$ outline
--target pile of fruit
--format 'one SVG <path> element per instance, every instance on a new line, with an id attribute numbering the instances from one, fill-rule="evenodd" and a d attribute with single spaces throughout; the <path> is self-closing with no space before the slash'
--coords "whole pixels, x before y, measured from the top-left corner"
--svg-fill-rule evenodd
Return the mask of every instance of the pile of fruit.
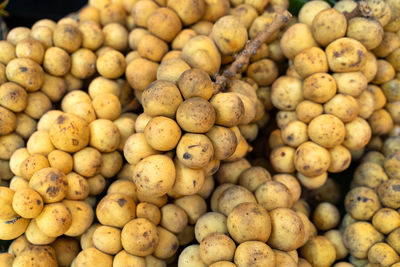
<path id="1" fill-rule="evenodd" d="M 75 17 L 66 17 L 56 22 L 48 19 L 37 21 L 31 28 L 21 27 L 12 29 L 0 44 L 0 240 L 8 240 L 6 251 L 0 255 L 0 266 L 99 266 L 178 266 L 182 267 L 279 266 L 400 266 L 400 66 L 400 2 L 396 0 L 339 1 L 332 6 L 323 0 L 308 1 L 294 18 L 286 9 L 290 8 L 288 0 L 91 0 Z M 348 189 L 343 184 L 350 184 L 349 173 L 357 165 L 353 179 Z"/>

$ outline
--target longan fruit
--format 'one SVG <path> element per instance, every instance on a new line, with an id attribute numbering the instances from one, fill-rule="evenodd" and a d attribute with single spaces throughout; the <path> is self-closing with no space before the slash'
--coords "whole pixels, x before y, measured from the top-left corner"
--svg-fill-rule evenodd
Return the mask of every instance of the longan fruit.
<path id="1" fill-rule="evenodd" d="M 153 34 L 158 37 L 167 42 L 171 42 L 175 37 L 181 30 L 182 26 L 181 22 L 177 14 L 169 8 L 161 7 L 152 12 L 148 17 L 146 22 L 148 30 Z"/>
<path id="2" fill-rule="evenodd" d="M 293 62 L 295 69 L 298 74 L 304 78 L 312 74 L 322 72 L 328 72 L 328 65 L 326 56 L 324 51 L 317 47 L 311 47 L 305 49 L 296 55 Z"/>
<path id="3" fill-rule="evenodd" d="M 327 172 L 322 173 L 321 175 L 310 177 L 311 176 L 306 176 L 302 174 L 299 172 L 298 171 L 296 176 L 302 185 L 303 186 L 308 189 L 313 190 L 317 189 L 324 185 L 327 180 L 328 176 Z"/>
<path id="4" fill-rule="evenodd" d="M 5 40 L 1 40 L 0 43 L 0 48 L 2 52 L 0 56 L 0 63 L 7 65 L 12 59 L 16 58 L 16 47 L 10 42 Z"/>
<path id="5" fill-rule="evenodd" d="M 284 143 L 292 147 L 297 147 L 308 140 L 307 129 L 307 125 L 300 121 L 296 120 L 288 123 L 284 126 L 283 127 L 281 131 L 281 136 L 283 143 Z"/>
<path id="6" fill-rule="evenodd" d="M 246 29 L 249 29 L 255 19 L 257 18 L 258 14 L 256 9 L 252 6 L 248 4 L 242 4 L 238 5 L 232 10 L 231 8 L 230 14 L 238 18 L 241 23 L 243 24 Z"/>
<path id="7" fill-rule="evenodd" d="M 336 173 L 340 172 L 348 168 L 351 162 L 351 154 L 349 150 L 345 147 L 341 145 L 339 145 L 329 149 L 329 150 L 331 161 L 330 165 L 328 169 L 329 172 Z"/>
<path id="8" fill-rule="evenodd" d="M 315 225 L 319 230 L 323 230 L 324 231 L 332 229 L 338 225 L 340 221 L 340 214 L 338 209 L 332 204 L 328 202 L 321 202 L 315 209 L 313 215 L 313 221 Z"/>
<path id="9" fill-rule="evenodd" d="M 218 71 L 220 67 L 221 63 L 221 56 L 219 52 L 217 47 L 212 40 L 212 39 L 206 36 L 199 35 L 190 39 L 184 46 L 182 50 L 182 58 L 193 68 L 199 68 L 205 71 L 210 75 L 211 75 Z"/>
<path id="10" fill-rule="evenodd" d="M 125 250 L 122 250 L 114 256 L 112 265 L 116 267 L 122 267 L 126 265 L 127 264 L 134 266 L 139 266 L 141 267 L 146 266 L 146 263 L 144 258 L 143 257 L 135 256 L 126 252 Z"/>
<path id="11" fill-rule="evenodd" d="M 183 130 L 187 132 L 198 133 L 205 133 L 209 131 L 214 124 L 216 116 L 216 113 L 213 107 L 209 102 L 204 99 L 200 97 L 192 97 L 182 102 L 179 106 L 176 112 L 176 119 L 178 123 Z"/>
<path id="12" fill-rule="evenodd" d="M 20 170 L 21 174 L 21 175 L 24 179 L 29 180 L 35 172 L 41 169 L 45 168 L 50 167 L 49 162 L 46 157 L 40 154 L 32 154 L 22 162 Z"/>
<path id="13" fill-rule="evenodd" d="M 220 126 L 213 126 L 210 130 L 206 135 L 211 140 L 214 150 L 214 159 L 221 160 L 229 158 L 234 152 L 237 146 L 239 141 L 236 137 L 233 131 L 226 127 Z"/>
<path id="14" fill-rule="evenodd" d="M 151 116 L 155 116 L 160 115 L 165 116 L 170 118 L 174 118 L 177 109 L 180 104 L 183 100 L 179 90 L 176 85 L 171 82 L 162 80 L 158 80 L 150 84 L 143 93 L 142 98 L 142 103 L 144 112 Z"/>
<path id="15" fill-rule="evenodd" d="M 61 48 L 57 47 L 49 47 L 46 51 L 44 55 L 43 64 L 43 68 L 50 74 L 56 76 L 63 76 L 67 74 L 70 70 L 71 66 L 71 59 L 69 55 L 66 51 Z"/>
<path id="16" fill-rule="evenodd" d="M 358 97 L 367 87 L 368 82 L 365 76 L 360 72 L 346 72 L 344 73 L 334 73 L 333 76 L 337 84 L 337 88 L 339 93 L 350 95 L 354 97 Z"/>
<path id="17" fill-rule="evenodd" d="M 173 58 L 169 59 L 163 60 L 162 61 L 157 71 L 157 79 L 160 80 L 167 80 L 176 83 L 182 73 L 191 68 L 190 67 L 183 59 L 177 58 L 175 59 Z"/>
<path id="18" fill-rule="evenodd" d="M 394 79 L 381 85 L 381 88 L 386 97 L 388 102 L 400 101 L 400 94 L 398 90 L 395 88 L 399 88 L 397 87 L 400 83 L 400 80 L 398 79 Z"/>
<path id="19" fill-rule="evenodd" d="M 183 29 L 183 30 L 179 32 L 171 43 L 171 48 L 174 50 L 181 50 L 184 46 L 188 40 L 197 35 L 197 34 L 194 30 L 190 29 Z"/>
<path id="20" fill-rule="evenodd" d="M 384 31 L 383 38 L 382 42 L 380 42 L 379 46 L 374 49 L 373 48 L 373 53 L 378 57 L 383 58 L 387 56 L 400 46 L 400 37 L 393 32 Z"/>
<path id="21" fill-rule="evenodd" d="M 99 24 L 100 22 L 100 10 L 93 6 L 89 6 L 89 5 L 80 10 L 79 15 L 79 21 L 82 22 L 91 21 L 95 22 Z"/>
<path id="22" fill-rule="evenodd" d="M 252 22 L 249 28 L 249 39 L 254 39 L 257 35 L 260 32 L 265 28 L 272 24 L 273 20 L 274 22 L 274 17 L 271 13 L 265 12 L 263 16 L 256 16 Z M 279 30 L 275 30 L 275 32 L 271 33 L 271 36 L 266 39 L 266 43 L 268 44 L 273 41 L 277 39 L 279 32 Z"/>
<path id="23" fill-rule="evenodd" d="M 126 69 L 126 78 L 130 85 L 136 90 L 142 91 L 156 79 L 158 64 L 149 60 L 142 58 L 138 58 L 131 61 L 128 65 Z"/>
<path id="24" fill-rule="evenodd" d="M 312 25 L 313 20 L 317 14 L 324 10 L 328 9 L 331 7 L 324 1 L 310 1 L 303 5 L 299 12 L 298 16 L 299 22 L 305 23 L 306 24 L 310 26 Z"/>
<path id="25" fill-rule="evenodd" d="M 25 113 L 26 114 L 35 119 L 38 119 L 46 112 L 51 109 L 52 105 L 51 100 L 44 93 L 40 92 L 36 92 L 28 94 L 27 103 L 27 104 L 24 111 Z"/>
<path id="26" fill-rule="evenodd" d="M 118 97 L 113 94 L 109 93 L 104 93 L 94 96 L 92 102 L 93 108 L 95 112 L 98 119 L 104 119 L 113 120 L 117 119 L 120 115 L 121 111 L 121 104 L 118 98 Z"/>
<path id="27" fill-rule="evenodd" d="M 321 146 L 315 143 L 309 141 L 304 143 L 298 147 L 294 155 L 294 165 L 297 171 L 306 176 L 311 176 L 311 177 L 320 175 L 327 171 L 330 165 L 330 160 L 331 162 L 329 151 Z"/>
<path id="28" fill-rule="evenodd" d="M 44 80 L 43 84 L 40 90 L 53 102 L 58 102 L 64 95 L 67 91 L 67 84 L 64 78 L 60 77 L 53 76 L 45 73 Z"/>
<path id="29" fill-rule="evenodd" d="M 357 150 L 363 148 L 369 141 L 371 137 L 371 129 L 368 123 L 363 119 L 359 117 L 357 117 L 353 120 L 345 124 L 346 131 L 346 135 L 343 144 L 346 147 L 351 150 Z"/>
<path id="30" fill-rule="evenodd" d="M 149 195 L 158 197 L 163 195 L 167 193 L 172 187 L 175 181 L 175 167 L 172 160 L 168 157 L 164 155 L 151 155 L 142 160 L 135 166 L 133 175 L 133 179 L 136 185 L 137 185 L 138 191 L 145 195 Z"/>
<path id="31" fill-rule="evenodd" d="M 198 134 L 186 133 L 181 138 L 178 143 L 176 150 L 177 159 L 184 165 L 187 167 L 196 169 L 205 167 L 211 160 L 214 155 L 214 148 L 210 139 L 206 135 L 202 134 Z"/>
<path id="32" fill-rule="evenodd" d="M 84 48 L 83 48 L 76 50 L 71 56 L 71 71 L 70 69 L 71 74 L 78 78 L 83 79 L 89 78 L 90 77 L 94 74 L 96 70 L 95 66 L 96 60 L 96 56 L 91 50 Z"/>
<path id="33" fill-rule="evenodd" d="M 366 61 L 367 50 L 359 41 L 349 38 L 344 37 L 336 40 L 332 42 L 327 46 L 325 51 L 328 59 L 328 64 L 331 70 L 335 72 L 342 72 L 359 71 L 365 65 Z M 340 52 L 344 50 L 344 53 Z"/>
<path id="34" fill-rule="evenodd" d="M 81 46 L 82 42 L 82 34 L 80 30 L 75 26 L 71 24 L 58 24 L 54 30 L 53 35 L 53 41 L 55 46 L 63 49 L 70 53 L 74 52 L 75 51 Z"/>
<path id="35" fill-rule="evenodd" d="M 326 237 L 322 236 L 314 236 L 316 237 L 311 237 L 309 241 L 301 248 L 301 255 L 305 258 L 314 266 L 318 267 L 327 266 L 331 266 L 336 258 L 336 252 L 334 247 Z"/>
<path id="36" fill-rule="evenodd" d="M 275 171 L 279 172 L 290 173 L 295 171 L 294 159 L 295 155 L 295 149 L 291 147 L 287 146 L 280 146 L 275 148 L 271 151 L 270 158 L 271 164 Z"/>
<path id="37" fill-rule="evenodd" d="M 200 243 L 200 256 L 203 262 L 209 265 L 218 261 L 223 260 L 227 260 L 229 261 L 233 259 L 234 253 L 236 246 L 232 239 L 227 236 L 228 235 L 217 233 L 213 233 L 204 238 Z"/>
<path id="38" fill-rule="evenodd" d="M 151 13 L 152 13 L 157 9 L 159 8 L 157 4 L 155 2 L 151 1 L 137 1 L 133 6 L 131 14 L 134 16 L 134 20 L 137 26 L 146 28 L 147 26 L 147 20 Z"/>
<path id="39" fill-rule="evenodd" d="M 308 100 L 304 100 L 297 104 L 296 109 L 296 118 L 301 121 L 305 123 L 309 122 L 314 118 L 322 114 L 323 112 L 323 106 L 320 104 Z"/>
<path id="40" fill-rule="evenodd" d="M 373 264 L 388 265 L 390 265 L 399 261 L 400 259 L 399 255 L 398 255 L 394 249 L 387 244 L 385 243 L 377 243 L 373 245 L 372 245 L 368 251 L 368 261 Z"/>
<path id="41" fill-rule="evenodd" d="M 304 81 L 302 87 L 303 94 L 305 99 L 318 103 L 324 103 L 330 100 L 336 93 L 337 89 L 337 85 L 333 77 L 326 73 L 316 73 L 307 77 Z"/>
<path id="42" fill-rule="evenodd" d="M 112 266 L 113 262 L 112 256 L 108 254 L 102 252 L 94 247 L 88 247 L 79 252 L 75 259 L 74 258 L 73 265 L 76 266 L 84 266 L 86 265 L 99 266 L 103 265 L 104 267 L 108 266 L 106 267 Z"/>
<path id="43" fill-rule="evenodd" d="M 210 99 L 213 93 L 214 89 L 209 75 L 204 71 L 200 69 L 195 68 L 184 71 L 177 81 L 177 84 L 184 99 L 188 99 L 192 97 L 203 97 L 206 101 Z"/>
<path id="44" fill-rule="evenodd" d="M 310 121 L 307 130 L 308 135 L 312 141 L 324 147 L 328 148 L 332 148 L 342 143 L 345 137 L 345 127 L 342 121 L 336 117 L 332 115 L 328 114 L 324 114 L 317 117 Z"/>
<path id="45" fill-rule="evenodd" d="M 44 49 L 41 43 L 33 38 L 28 38 L 21 41 L 16 45 L 15 49 L 15 53 L 17 57 L 21 58 L 21 57 L 25 58 L 29 58 L 33 60 L 39 64 L 42 64 L 43 59 L 44 55 Z"/>
<path id="46" fill-rule="evenodd" d="M 17 84 L 12 82 L 7 82 L 0 85 L 0 102 L 1 106 L 8 109 L 13 112 L 20 112 L 24 110 L 26 108 L 28 100 L 28 95 L 24 89 L 25 88 L 23 88 Z"/>
<path id="47" fill-rule="evenodd" d="M 93 234 L 93 242 L 95 247 L 101 251 L 105 253 L 107 253 L 113 255 L 117 254 L 122 248 L 121 239 L 121 231 L 118 229 L 113 227 L 107 226 L 101 226 L 97 228 Z"/>
<path id="48" fill-rule="evenodd" d="M 399 183 L 398 183 L 397 179 L 390 179 L 380 184 L 377 190 L 378 195 L 381 202 L 385 207 L 396 209 L 400 207 L 400 202 L 397 196 L 396 190 Z"/>
<path id="49" fill-rule="evenodd" d="M 105 119 L 99 119 L 94 121 L 89 124 L 90 141 L 90 145 L 95 148 L 101 152 L 111 152 L 115 151 L 118 147 L 120 142 L 120 134 L 118 129 L 116 125 L 112 121 Z"/>
<path id="50" fill-rule="evenodd" d="M 7 187 L 1 186 L 0 189 L 0 193 L 1 193 L 0 197 L 0 201 L 2 206 L 2 209 L 0 213 L 0 219 L 5 220 L 7 220 L 14 217 L 18 214 L 13 208 L 13 200 L 15 193 L 13 190 Z"/>
<path id="51" fill-rule="evenodd" d="M 354 219 L 359 220 L 370 220 L 376 211 L 378 211 L 381 207 L 378 196 L 374 191 L 375 190 L 362 186 L 360 187 L 356 187 L 349 191 L 346 196 L 345 201 L 345 206 L 346 210 Z"/>
<path id="52" fill-rule="evenodd" d="M 270 211 L 277 208 L 289 208 L 292 203 L 292 198 L 289 189 L 283 184 L 277 181 L 267 181 L 263 183 L 256 189 L 255 194 L 258 203 L 262 205 L 267 211 Z"/>
<path id="53" fill-rule="evenodd" d="M 121 240 L 123 248 L 129 253 L 136 256 L 146 256 L 152 254 L 158 245 L 160 240 L 158 230 L 155 225 L 151 222 L 144 218 L 138 218 L 132 220 L 125 225 L 122 230 L 121 235 Z"/>
<path id="54" fill-rule="evenodd" d="M 261 59 L 250 64 L 248 68 L 247 69 L 246 75 L 251 78 L 260 86 L 264 86 L 271 85 L 277 78 L 279 73 L 278 72 L 278 68 L 275 62 L 269 59 Z"/>
<path id="55" fill-rule="evenodd" d="M 115 50 L 110 50 L 97 58 L 96 65 L 97 70 L 100 74 L 106 78 L 113 79 L 115 79 L 119 77 L 124 73 L 126 65 L 126 62 L 124 57 L 123 54 Z"/>
<path id="56" fill-rule="evenodd" d="M 334 247 L 336 252 L 336 259 L 341 259 L 345 258 L 348 254 L 349 253 L 343 242 L 343 238 L 342 233 L 338 230 L 330 230 L 326 232 L 325 231 L 324 237 L 327 238 Z M 340 267 L 340 265 L 338 266 L 336 266 L 337 264 L 333 266 L 338 267 Z M 343 266 L 341 267 L 346 267 L 347 266 Z"/>
<path id="57" fill-rule="evenodd" d="M 272 180 L 280 183 L 286 186 L 288 189 L 290 193 L 292 202 L 293 203 L 299 200 L 302 192 L 301 186 L 299 182 L 293 175 L 287 174 L 277 174 L 272 177 Z"/>
<path id="58" fill-rule="evenodd" d="M 220 52 L 224 55 L 230 55 L 239 51 L 243 48 L 246 43 L 247 39 L 247 31 L 243 24 L 240 23 L 239 19 L 234 16 L 230 15 L 231 16 L 225 16 L 219 19 L 214 25 L 212 32 L 212 37 L 218 48 Z"/>
<path id="59" fill-rule="evenodd" d="M 196 245 L 190 245 L 183 249 L 179 256 L 178 261 L 179 266 L 186 267 L 192 266 L 197 267 L 202 267 L 206 266 L 204 262 L 201 260 L 199 252 L 199 246 L 198 244 Z"/>
<path id="60" fill-rule="evenodd" d="M 125 28 L 125 27 L 120 24 L 116 23 L 111 23 L 104 26 L 103 30 L 104 38 L 104 42 L 103 44 L 112 48 L 119 51 L 125 51 L 128 46 L 128 32 Z"/>
<path id="61" fill-rule="evenodd" d="M 382 25 L 377 20 L 373 20 L 361 17 L 356 17 L 348 20 L 347 36 L 354 39 L 360 41 L 369 51 L 379 46 L 383 38 L 384 33 Z"/>
<path id="62" fill-rule="evenodd" d="M 227 14 L 229 10 L 230 4 L 228 0 L 219 1 L 209 0 L 205 0 L 205 10 L 202 19 L 207 21 L 214 22 L 219 18 Z"/>
<path id="63" fill-rule="evenodd" d="M 104 34 L 98 22 L 92 21 L 81 21 L 79 27 L 80 30 L 82 34 L 82 47 L 85 48 L 95 51 L 96 50 L 102 46 L 104 42 Z"/>
<path id="64" fill-rule="evenodd" d="M 44 72 L 41 66 L 37 63 L 31 59 L 27 58 L 15 58 L 10 61 L 7 65 L 6 70 L 6 74 L 7 78 L 10 82 L 14 82 L 20 85 L 30 92 L 39 90 L 43 83 L 44 79 Z"/>
<path id="65" fill-rule="evenodd" d="M 135 218 L 135 211 L 136 205 L 132 198 L 124 194 L 120 193 L 111 193 L 102 198 L 98 204 L 96 208 L 96 215 L 99 221 L 102 225 L 106 225 L 115 227 L 120 228 L 124 227 L 128 222 Z"/>
<path id="66" fill-rule="evenodd" d="M 31 37 L 32 37 L 37 40 L 42 44 L 45 49 L 49 48 L 53 46 L 53 29 L 47 26 L 38 26 L 31 29 Z"/>
<path id="67" fill-rule="evenodd" d="M 276 258 L 273 251 L 265 242 L 255 241 L 246 241 L 246 242 L 239 244 L 235 252 L 234 259 L 236 266 L 241 267 L 250 266 L 248 265 L 253 264 L 256 266 L 260 266 L 271 267 L 276 266 Z"/>
<path id="68" fill-rule="evenodd" d="M 203 20 L 201 20 L 191 26 L 190 28 L 195 31 L 198 35 L 207 35 L 211 34 L 213 25 L 213 23 Z"/>
<path id="69" fill-rule="evenodd" d="M 178 125 L 175 121 L 169 118 L 161 116 L 157 116 L 152 118 L 148 123 L 145 128 L 144 134 L 147 142 L 153 149 L 161 151 L 168 151 L 174 149 L 178 143 L 181 136 L 181 130 Z"/>
<path id="70" fill-rule="evenodd" d="M 303 50 L 303 49 L 318 46 L 312 34 L 311 28 L 309 25 L 302 23 L 296 23 L 289 27 L 282 36 L 280 42 L 281 48 L 284 55 L 288 58 L 292 59 L 299 53 Z"/>
<path id="71" fill-rule="evenodd" d="M 382 208 L 376 212 L 372 218 L 372 223 L 375 228 L 376 229 L 380 232 L 384 234 L 388 234 L 400 226 L 400 216 L 397 211 L 387 208 Z"/>
<path id="72" fill-rule="evenodd" d="M 64 113 L 66 114 L 59 115 L 53 125 L 50 127 L 49 134 L 50 139 L 54 146 L 59 149 L 68 152 L 74 152 L 78 151 L 89 144 L 89 133 L 90 135 L 89 127 L 86 121 L 80 117 L 72 114 Z"/>
<path id="73" fill-rule="evenodd" d="M 101 8 L 100 11 L 100 21 L 103 26 L 107 25 L 111 23 L 117 23 L 123 25 L 125 24 L 126 18 L 126 14 L 125 10 L 123 6 L 115 3 L 110 3 Z"/>
<path id="74" fill-rule="evenodd" d="M 367 0 L 366 2 L 371 9 L 374 18 L 378 20 L 382 26 L 384 26 L 389 22 L 392 15 L 392 11 L 391 11 L 389 3 L 384 2 L 386 1 L 374 0 Z"/>
<path id="75" fill-rule="evenodd" d="M 11 157 L 14 151 L 24 146 L 24 141 L 20 136 L 15 133 L 10 133 L 12 134 L 8 134 L 0 136 L 0 159 L 5 160 L 9 160 Z"/>
<path id="76" fill-rule="evenodd" d="M 184 25 L 187 26 L 192 24 L 198 21 L 202 18 L 205 11 L 205 1 L 203 0 L 197 1 L 193 0 L 189 1 L 175 0 L 171 0 L 167 1 L 167 7 L 168 7 L 175 11 Z"/>
<path id="77" fill-rule="evenodd" d="M 289 111 L 293 111 L 299 103 L 303 100 L 302 85 L 302 81 L 296 78 L 288 76 L 279 77 L 272 85 L 270 96 L 273 105 L 280 110 Z"/>
<path id="78" fill-rule="evenodd" d="M 278 249 L 285 251 L 290 251 L 298 248 L 303 240 L 305 235 L 305 232 L 303 223 L 299 216 L 292 210 L 287 208 L 278 208 L 269 212 L 272 228 L 270 237 L 267 243 L 269 245 L 273 248 Z"/>
<path id="79" fill-rule="evenodd" d="M 378 69 L 376 74 L 372 82 L 376 84 L 382 84 L 388 82 L 390 82 L 395 76 L 395 71 L 393 67 L 388 61 L 380 59 L 381 60 L 377 60 Z"/>
<path id="80" fill-rule="evenodd" d="M 8 32 L 7 37 L 7 41 L 13 44 L 13 45 L 17 45 L 17 43 L 25 39 L 30 36 L 31 31 L 29 28 L 25 27 L 16 27 L 14 28 Z"/>
<path id="81" fill-rule="evenodd" d="M 372 134 L 378 135 L 382 135 L 386 134 L 390 131 L 393 126 L 393 122 L 392 118 L 389 113 L 385 109 L 381 109 L 372 113 L 368 120 L 369 123 L 372 131 Z"/>
<path id="82" fill-rule="evenodd" d="M 72 217 L 71 212 L 68 207 L 64 204 L 60 202 L 56 203 L 46 204 L 43 208 L 42 212 L 35 218 L 38 228 L 45 234 L 50 237 L 55 237 L 60 236 L 65 233 L 69 229 L 72 224 Z"/>

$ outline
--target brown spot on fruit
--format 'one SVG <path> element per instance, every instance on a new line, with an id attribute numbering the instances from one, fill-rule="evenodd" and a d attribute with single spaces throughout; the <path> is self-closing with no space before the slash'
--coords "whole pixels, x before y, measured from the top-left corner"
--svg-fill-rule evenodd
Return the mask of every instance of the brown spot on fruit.
<path id="1" fill-rule="evenodd" d="M 121 198 L 117 200 L 118 204 L 120 207 L 124 206 L 127 201 L 125 199 Z"/>

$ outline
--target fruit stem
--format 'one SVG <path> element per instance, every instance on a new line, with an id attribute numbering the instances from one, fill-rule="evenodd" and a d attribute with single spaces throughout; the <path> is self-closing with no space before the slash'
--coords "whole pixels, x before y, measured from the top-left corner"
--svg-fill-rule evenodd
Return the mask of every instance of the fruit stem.
<path id="1" fill-rule="evenodd" d="M 350 12 L 345 12 L 343 13 L 347 20 L 349 20 L 355 17 L 360 17 L 358 16 L 364 17 L 368 17 L 366 18 L 372 17 L 372 10 L 364 0 L 360 0 L 358 3 L 357 7 L 352 11 Z"/>
<path id="2" fill-rule="evenodd" d="M 250 61 L 250 57 L 255 54 L 260 46 L 273 34 L 283 26 L 287 24 L 291 20 L 292 16 L 288 10 L 278 13 L 272 23 L 266 26 L 263 30 L 259 32 L 255 38 L 247 42 L 246 46 L 227 69 L 221 74 L 214 75 L 215 79 L 214 87 L 215 93 L 223 91 L 229 82 L 231 78 L 237 75 L 237 73 L 241 72 L 243 67 L 247 65 Z"/>

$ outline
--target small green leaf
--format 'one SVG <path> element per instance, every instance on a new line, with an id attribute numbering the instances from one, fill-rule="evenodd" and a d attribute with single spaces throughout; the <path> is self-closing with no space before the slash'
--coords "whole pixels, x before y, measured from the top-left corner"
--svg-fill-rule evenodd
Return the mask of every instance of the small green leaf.
<path id="1" fill-rule="evenodd" d="M 295 16 L 298 16 L 298 14 L 303 5 L 309 1 L 306 0 L 290 0 L 289 11 L 289 12 Z"/>

